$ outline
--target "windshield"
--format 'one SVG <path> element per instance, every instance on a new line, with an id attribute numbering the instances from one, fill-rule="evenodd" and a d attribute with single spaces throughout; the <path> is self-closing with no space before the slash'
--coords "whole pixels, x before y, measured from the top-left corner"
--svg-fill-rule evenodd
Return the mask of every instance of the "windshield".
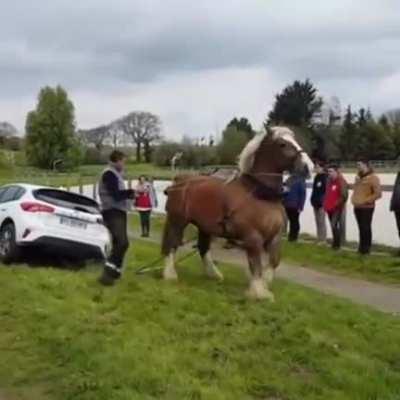
<path id="1" fill-rule="evenodd" d="M 33 192 L 34 197 L 39 200 L 58 206 L 92 214 L 99 214 L 99 207 L 97 202 L 91 199 L 77 194 L 59 190 L 55 189 L 39 189 Z"/>

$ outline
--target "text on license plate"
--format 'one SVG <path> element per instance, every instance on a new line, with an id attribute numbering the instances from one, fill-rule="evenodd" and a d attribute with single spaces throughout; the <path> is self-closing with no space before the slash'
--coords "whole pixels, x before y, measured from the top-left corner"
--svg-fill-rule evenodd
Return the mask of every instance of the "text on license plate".
<path id="1" fill-rule="evenodd" d="M 82 221 L 70 218 L 64 217 L 60 217 L 60 224 L 83 229 L 87 229 L 87 223 L 86 223 Z"/>

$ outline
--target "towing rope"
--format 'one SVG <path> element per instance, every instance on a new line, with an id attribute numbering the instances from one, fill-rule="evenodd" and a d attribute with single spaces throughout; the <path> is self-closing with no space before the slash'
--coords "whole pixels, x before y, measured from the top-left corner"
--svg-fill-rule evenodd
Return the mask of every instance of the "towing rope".
<path id="1" fill-rule="evenodd" d="M 165 259 L 166 255 L 162 255 L 156 259 L 147 264 L 146 264 L 135 270 L 135 273 L 139 275 L 139 274 L 143 274 L 149 272 L 160 270 L 164 268 L 163 266 L 155 267 L 155 266 Z M 182 261 L 194 255 L 197 251 L 197 246 L 196 244 L 194 250 L 193 250 L 188 253 L 177 259 L 177 263 Z M 195 239 L 196 238 L 192 238 L 185 241 L 180 245 L 184 246 L 194 241 Z"/>

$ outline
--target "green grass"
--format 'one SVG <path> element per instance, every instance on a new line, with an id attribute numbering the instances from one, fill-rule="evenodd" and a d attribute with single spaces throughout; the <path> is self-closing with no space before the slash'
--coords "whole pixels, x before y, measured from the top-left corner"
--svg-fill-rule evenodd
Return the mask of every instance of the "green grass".
<path id="1" fill-rule="evenodd" d="M 298 265 L 323 271 L 379 282 L 396 284 L 400 284 L 400 257 L 396 257 L 390 254 L 362 256 L 353 251 L 347 250 L 334 251 L 329 247 L 323 247 L 305 243 L 291 243 L 285 242 L 283 250 L 283 256 L 284 260 Z"/>
<path id="2" fill-rule="evenodd" d="M 400 394 L 400 320 L 356 305 L 281 281 L 276 282 L 273 289 L 277 297 L 277 303 L 251 302 L 242 297 L 247 282 L 237 268 L 223 265 L 226 281 L 222 284 L 206 280 L 202 274 L 196 257 L 179 264 L 180 282 L 171 284 L 160 281 L 157 275 L 134 275 L 134 269 L 158 256 L 158 247 L 138 241 L 129 252 L 125 276 L 116 287 L 103 289 L 95 281 L 100 270 L 94 266 L 79 272 L 50 269 L 30 269 L 26 267 L 0 268 L 0 394 L 6 399 L 114 400 L 151 399 L 242 399 L 338 399 L 364 400 L 369 399 L 396 400 Z"/>

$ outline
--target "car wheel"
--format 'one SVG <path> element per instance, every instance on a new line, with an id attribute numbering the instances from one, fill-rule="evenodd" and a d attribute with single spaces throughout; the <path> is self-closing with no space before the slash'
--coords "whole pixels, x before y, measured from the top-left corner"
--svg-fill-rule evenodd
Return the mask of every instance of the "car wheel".
<path id="1" fill-rule="evenodd" d="M 20 250 L 16 242 L 16 236 L 15 227 L 13 223 L 6 223 L 0 230 L 0 261 L 7 264 L 14 262 L 18 260 L 20 254 Z"/>

